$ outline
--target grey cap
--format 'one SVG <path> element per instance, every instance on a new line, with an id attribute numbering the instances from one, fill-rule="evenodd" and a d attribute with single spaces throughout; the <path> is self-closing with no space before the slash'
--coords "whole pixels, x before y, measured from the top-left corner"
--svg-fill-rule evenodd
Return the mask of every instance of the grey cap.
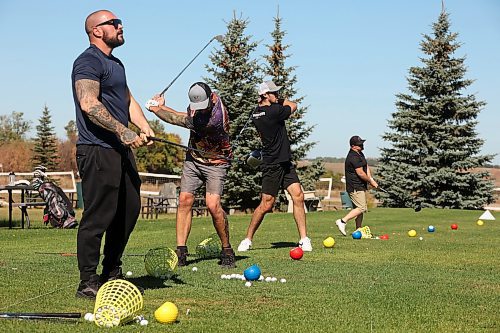
<path id="1" fill-rule="evenodd" d="M 190 109 L 194 111 L 197 110 L 206 109 L 209 104 L 211 93 L 212 93 L 210 87 L 206 84 L 202 82 L 195 82 L 190 88 L 188 94 L 190 101 Z"/>
<path id="2" fill-rule="evenodd" d="M 258 88 L 258 94 L 261 95 L 262 95 L 268 92 L 274 92 L 278 91 L 283 87 L 281 86 L 276 86 L 274 82 L 272 81 L 266 81 L 262 83 L 261 83 Z"/>

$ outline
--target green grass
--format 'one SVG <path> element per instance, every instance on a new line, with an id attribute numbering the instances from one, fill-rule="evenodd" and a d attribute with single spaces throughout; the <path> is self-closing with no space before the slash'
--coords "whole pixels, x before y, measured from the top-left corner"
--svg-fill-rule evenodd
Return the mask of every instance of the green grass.
<path id="1" fill-rule="evenodd" d="M 142 256 L 124 256 L 124 270 L 135 273 L 131 281 L 145 287 L 143 314 L 151 321 L 148 327 L 141 327 L 134 323 L 113 330 L 123 332 L 356 332 L 500 332 L 500 268 L 500 221 L 486 221 L 482 228 L 474 224 L 481 212 L 425 209 L 418 214 L 408 209 L 379 209 L 371 210 L 364 219 L 374 235 L 389 234 L 390 240 L 357 240 L 340 236 L 333 221 L 345 212 L 321 212 L 308 214 L 308 226 L 315 250 L 299 261 L 292 261 L 287 253 L 298 237 L 292 215 L 275 213 L 267 216 L 256 236 L 253 251 L 238 254 L 237 269 L 225 270 L 218 267 L 216 259 L 200 261 L 179 269 L 177 278 L 163 283 L 146 276 Z M 92 312 L 93 301 L 76 299 L 74 295 L 78 281 L 77 261 L 75 256 L 43 255 L 34 252 L 76 252 L 76 230 L 58 230 L 42 227 L 34 209 L 31 224 L 40 227 L 27 230 L 0 228 L 0 311 L 19 312 Z M 127 254 L 145 254 L 149 248 L 161 246 L 175 247 L 175 216 L 165 216 L 159 220 L 140 220 L 126 250 Z M 73 322 L 0 320 L 0 332 L 99 332 L 103 330 L 83 320 Z M 259 265 L 264 275 L 287 279 L 287 283 L 256 282 L 248 289 L 242 281 L 219 279 L 222 273 L 242 273 L 244 269 L 254 263 Z M 166 326 L 155 321 L 152 312 L 165 301 L 173 301 L 180 310 L 178 323 Z M 214 232 L 209 218 L 195 218 L 188 246 L 193 250 L 198 242 Z M 236 247 L 244 235 L 251 216 L 230 216 L 232 245 Z M 336 241 L 334 249 L 322 248 L 322 239 L 332 235 Z M 417 229 L 418 237 L 408 238 L 408 229 Z M 425 230 L 429 224 L 436 225 L 436 232 L 430 234 Z M 458 223 L 458 231 L 450 230 L 450 223 Z M 198 267 L 197 273 L 190 270 L 194 266 Z M 0 216 L 7 216 L 4 208 Z"/>

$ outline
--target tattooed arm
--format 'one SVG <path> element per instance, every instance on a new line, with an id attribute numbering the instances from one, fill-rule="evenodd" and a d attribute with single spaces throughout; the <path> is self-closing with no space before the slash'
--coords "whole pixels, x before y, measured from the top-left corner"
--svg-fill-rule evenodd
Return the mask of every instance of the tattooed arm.
<path id="1" fill-rule="evenodd" d="M 149 107 L 150 111 L 156 114 L 156 116 L 168 123 L 179 126 L 183 127 L 188 128 L 187 118 L 187 114 L 176 111 L 168 106 L 164 105 L 165 101 L 163 96 L 156 95 L 152 98 L 159 103 L 159 106 L 153 106 Z"/>
<path id="2" fill-rule="evenodd" d="M 139 147 L 143 144 L 143 140 L 134 132 L 126 127 L 114 118 L 111 115 L 104 105 L 98 100 L 100 86 L 98 81 L 86 79 L 82 79 L 75 82 L 75 87 L 77 98 L 80 104 L 82 111 L 86 113 L 89 119 L 95 124 L 116 134 L 122 143 L 133 148 Z"/>

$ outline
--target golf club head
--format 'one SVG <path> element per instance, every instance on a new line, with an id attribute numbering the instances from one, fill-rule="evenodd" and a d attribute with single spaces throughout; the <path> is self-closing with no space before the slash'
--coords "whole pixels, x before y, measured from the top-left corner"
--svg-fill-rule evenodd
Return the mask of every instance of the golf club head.
<path id="1" fill-rule="evenodd" d="M 418 202 L 414 209 L 415 212 L 420 212 L 422 208 L 421 204 L 419 203 Z"/>
<path id="2" fill-rule="evenodd" d="M 218 41 L 218 42 L 222 42 L 224 38 L 224 35 L 217 35 L 212 38 Z"/>
<path id="3" fill-rule="evenodd" d="M 260 150 L 253 150 L 249 155 L 246 161 L 247 165 L 255 169 L 262 163 L 262 154 Z"/>

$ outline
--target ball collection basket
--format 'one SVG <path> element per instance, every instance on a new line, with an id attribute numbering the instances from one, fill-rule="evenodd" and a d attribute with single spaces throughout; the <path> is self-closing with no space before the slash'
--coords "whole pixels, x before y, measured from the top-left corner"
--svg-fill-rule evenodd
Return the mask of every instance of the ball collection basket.
<path id="1" fill-rule="evenodd" d="M 368 226 L 364 226 L 364 227 L 359 228 L 355 231 L 360 231 L 362 236 L 360 237 L 363 238 L 371 238 L 373 237 L 371 233 L 370 228 Z"/>
<path id="2" fill-rule="evenodd" d="M 96 301 L 94 309 L 94 319 L 97 326 L 102 327 L 111 327 L 118 326 L 133 320 L 137 313 L 143 309 L 143 298 L 139 289 L 132 283 L 128 281 L 120 279 L 109 281 L 100 287 L 96 296 Z"/>
<path id="3" fill-rule="evenodd" d="M 222 245 L 218 235 L 215 233 L 203 240 L 196 246 L 196 254 L 198 258 L 206 259 L 213 258 L 218 258 L 220 255 L 222 249 Z"/>
<path id="4" fill-rule="evenodd" d="M 177 266 L 178 260 L 177 254 L 171 249 L 167 247 L 160 247 L 149 250 L 146 254 L 144 259 L 145 263 L 145 268 L 148 274 L 151 276 L 162 279 L 167 279 L 171 278 L 174 274 Z"/>

